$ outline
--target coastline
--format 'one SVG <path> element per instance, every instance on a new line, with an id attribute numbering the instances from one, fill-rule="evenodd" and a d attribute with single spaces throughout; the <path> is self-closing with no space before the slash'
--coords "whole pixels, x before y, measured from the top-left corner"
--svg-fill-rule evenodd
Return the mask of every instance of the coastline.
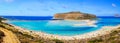
<path id="1" fill-rule="evenodd" d="M 88 39 L 99 36 L 105 35 L 111 33 L 112 30 L 116 30 L 119 26 L 120 28 L 120 25 L 114 26 L 103 26 L 101 29 L 87 33 L 79 35 L 71 36 L 62 36 L 49 34 L 42 32 L 31 31 L 17 26 L 10 24 L 10 25 L 14 26 L 15 29 L 18 29 L 18 31 L 23 33 L 28 34 L 34 37 L 41 37 L 47 39 L 53 39 L 66 40 L 74 40 L 79 39 L 77 40 L 84 39 Z"/>

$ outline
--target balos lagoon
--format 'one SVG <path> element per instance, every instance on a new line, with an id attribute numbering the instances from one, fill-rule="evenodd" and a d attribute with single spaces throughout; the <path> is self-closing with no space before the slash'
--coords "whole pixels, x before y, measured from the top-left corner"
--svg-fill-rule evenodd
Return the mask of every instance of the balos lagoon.
<path id="1" fill-rule="evenodd" d="M 120 43 L 120 0 L 0 0 L 0 43 Z"/>
<path id="2" fill-rule="evenodd" d="M 91 38 L 101 36 L 107 34 L 109 34 L 113 29 L 114 31 L 116 27 L 117 29 L 120 25 L 118 24 L 120 24 L 119 19 L 120 21 L 119 17 L 109 16 L 98 16 L 92 15 L 92 18 L 89 14 L 85 13 L 77 12 L 70 12 L 66 13 L 60 13 L 59 15 L 43 17 L 39 16 L 4 16 L 2 17 L 10 19 L 6 22 L 14 26 L 19 29 L 20 29 L 21 33 L 23 31 L 28 31 L 29 34 L 33 33 L 39 35 L 39 37 L 43 37 L 52 39 L 56 38 L 62 40 L 67 40 L 82 39 Z M 81 18 L 80 17 L 84 15 L 80 15 L 83 14 L 85 15 L 83 16 L 88 15 L 84 18 Z M 79 15 L 79 18 L 77 19 L 75 18 L 77 18 L 76 15 L 78 16 Z M 68 16 L 70 15 L 74 14 L 73 15 L 75 16 Z M 88 17 L 90 18 L 85 18 Z M 78 14 L 76 13 L 80 13 Z M 39 18 L 41 19 L 38 19 Z"/>

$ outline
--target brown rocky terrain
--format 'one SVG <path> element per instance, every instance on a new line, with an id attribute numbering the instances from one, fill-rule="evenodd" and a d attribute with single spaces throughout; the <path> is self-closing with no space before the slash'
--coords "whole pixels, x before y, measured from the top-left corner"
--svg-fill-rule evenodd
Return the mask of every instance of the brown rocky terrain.
<path id="1" fill-rule="evenodd" d="M 88 19 L 95 19 L 97 17 L 95 15 L 86 13 L 76 12 L 70 12 L 66 13 L 58 13 L 54 15 L 54 19 L 66 19 L 75 20 Z"/>
<path id="2" fill-rule="evenodd" d="M 2 37 L 3 39 L 3 43 L 20 43 L 18 39 L 14 33 L 6 29 L 0 27 L 0 30 L 5 33 L 3 34 L 6 36 Z M 3 36 L 3 35 L 2 34 L 2 36 Z"/>
<path id="3" fill-rule="evenodd" d="M 0 43 L 3 42 L 3 38 L 5 35 L 1 30 L 0 32 Z"/>

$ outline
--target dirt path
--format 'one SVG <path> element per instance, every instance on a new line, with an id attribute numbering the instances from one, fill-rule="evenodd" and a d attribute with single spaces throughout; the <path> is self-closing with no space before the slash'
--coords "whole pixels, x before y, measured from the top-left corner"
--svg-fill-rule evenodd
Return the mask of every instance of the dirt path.
<path id="1" fill-rule="evenodd" d="M 0 30 L 4 32 L 5 36 L 3 39 L 3 43 L 20 43 L 20 42 L 16 36 L 15 34 L 14 34 L 10 31 L 6 29 L 2 28 L 0 28 Z"/>

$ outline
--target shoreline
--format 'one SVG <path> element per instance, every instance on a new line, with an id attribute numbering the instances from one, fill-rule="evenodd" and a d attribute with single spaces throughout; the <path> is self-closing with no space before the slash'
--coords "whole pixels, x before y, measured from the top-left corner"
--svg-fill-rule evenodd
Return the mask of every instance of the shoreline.
<path id="1" fill-rule="evenodd" d="M 26 33 L 34 37 L 41 37 L 47 39 L 53 39 L 66 40 L 74 40 L 79 39 L 77 40 L 84 39 L 89 39 L 94 37 L 101 36 L 108 34 L 110 34 L 112 30 L 116 30 L 119 26 L 120 28 L 120 25 L 114 26 L 103 26 L 101 29 L 97 30 L 87 33 L 73 36 L 61 36 L 57 35 L 49 34 L 42 32 L 31 31 L 20 27 L 16 26 L 12 24 L 9 25 L 15 26 L 14 27 L 16 30 L 17 28 L 19 32 Z"/>

